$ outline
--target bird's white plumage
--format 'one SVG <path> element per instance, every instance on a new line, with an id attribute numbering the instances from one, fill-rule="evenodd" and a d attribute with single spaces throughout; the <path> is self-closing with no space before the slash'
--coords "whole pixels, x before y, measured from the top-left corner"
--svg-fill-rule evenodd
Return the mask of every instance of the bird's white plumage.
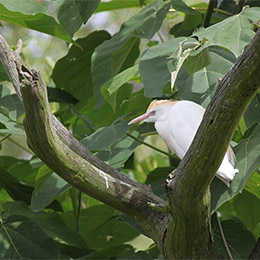
<path id="1" fill-rule="evenodd" d="M 130 124 L 140 121 L 149 122 L 155 122 L 155 127 L 158 133 L 167 144 L 172 153 L 174 153 L 181 159 L 183 158 L 192 142 L 193 139 L 202 120 L 205 109 L 201 106 L 193 102 L 184 100 L 182 101 L 154 100 L 149 106 L 145 114 L 131 121 Z M 227 152 L 224 157 L 221 165 L 218 170 L 216 175 L 220 179 L 229 187 L 231 182 L 238 170 L 234 168 L 235 157 L 231 147 L 229 147 Z"/>

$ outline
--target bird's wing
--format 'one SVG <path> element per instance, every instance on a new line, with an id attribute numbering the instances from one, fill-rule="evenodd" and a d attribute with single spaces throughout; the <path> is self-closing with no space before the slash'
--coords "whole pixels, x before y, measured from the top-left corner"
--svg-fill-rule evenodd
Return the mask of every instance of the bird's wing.
<path id="1" fill-rule="evenodd" d="M 231 146 L 229 145 L 227 152 L 228 160 L 233 167 L 235 165 L 236 159 L 235 155 Z"/>
<path id="2" fill-rule="evenodd" d="M 175 104 L 172 108 L 170 112 L 168 121 L 170 132 L 170 141 L 178 157 L 183 158 L 189 147 L 192 141 L 201 122 L 205 109 L 201 106 L 193 102 L 189 101 L 180 101 Z"/>

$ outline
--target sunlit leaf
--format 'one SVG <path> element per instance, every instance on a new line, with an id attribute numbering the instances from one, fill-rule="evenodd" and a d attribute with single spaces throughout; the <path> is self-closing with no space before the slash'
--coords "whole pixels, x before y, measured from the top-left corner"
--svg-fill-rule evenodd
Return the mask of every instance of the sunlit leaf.
<path id="1" fill-rule="evenodd" d="M 116 34 L 109 40 L 100 45 L 95 51 L 92 57 L 92 70 L 95 95 L 98 107 L 102 104 L 103 100 L 100 94 L 100 88 L 116 74 L 120 71 L 120 64 L 122 64 L 127 57 L 134 45 L 134 41 L 136 41 L 138 36 L 144 38 L 151 38 L 154 34 L 161 26 L 163 20 L 170 6 L 169 3 L 165 4 L 162 0 L 156 0 L 126 22 L 122 26 L 119 32 Z M 117 63 L 113 62 L 113 56 L 116 52 L 117 57 L 122 57 L 119 59 L 121 63 L 115 62 Z"/>
<path id="2" fill-rule="evenodd" d="M 108 103 L 112 106 L 113 110 L 115 110 L 116 104 L 116 94 L 118 90 L 122 85 L 130 80 L 134 77 L 138 76 L 139 72 L 139 67 L 140 66 L 136 65 L 130 68 L 129 68 L 118 74 L 110 80 L 101 88 L 101 92 L 104 97 Z"/>
<path id="3" fill-rule="evenodd" d="M 48 15 L 47 11 L 45 8 L 34 1 L 30 0 L 23 1 L 17 0 L 11 0 L 13 1 L 5 0 L 0 0 L 0 19 L 4 20 L 8 22 L 41 32 L 57 37 L 70 43 L 75 43 L 72 39 L 56 21 L 52 16 Z"/>
<path id="4" fill-rule="evenodd" d="M 94 51 L 96 47 L 106 40 L 111 36 L 105 31 L 96 31 L 83 38 L 76 41 L 82 48 L 82 49 L 75 46 L 72 46 L 69 50 L 68 54 L 59 60 L 56 64 L 52 76 L 57 88 L 63 89 L 79 100 L 86 102 L 89 97 L 93 94 L 93 88 L 91 76 L 91 56 Z"/>
<path id="5" fill-rule="evenodd" d="M 205 29 L 203 29 L 193 34 L 197 36 L 201 39 L 205 38 L 209 41 L 202 47 L 205 48 L 211 46 L 216 45 L 224 47 L 233 52 L 237 58 L 242 52 L 245 46 L 250 42 L 254 35 L 252 28 L 252 23 L 256 20 L 260 18 L 260 8 L 255 7 L 253 8 L 246 8 L 240 13 L 224 20 Z"/>

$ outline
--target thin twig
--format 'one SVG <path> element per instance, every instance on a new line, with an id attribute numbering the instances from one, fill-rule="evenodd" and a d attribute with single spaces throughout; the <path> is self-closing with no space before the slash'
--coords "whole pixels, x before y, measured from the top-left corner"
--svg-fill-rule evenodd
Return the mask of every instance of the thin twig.
<path id="1" fill-rule="evenodd" d="M 218 216 L 218 212 L 216 212 L 214 213 L 217 224 L 221 237 L 222 242 L 224 246 L 224 248 L 228 257 L 229 260 L 234 260 L 232 256 L 227 243 L 225 238 L 222 226 Z"/>
<path id="2" fill-rule="evenodd" d="M 153 146 L 146 142 L 142 140 L 137 137 L 136 137 L 129 133 L 127 133 L 128 136 L 141 143 L 149 147 L 150 148 L 159 152 L 170 157 L 175 158 L 175 156 L 158 148 Z"/>

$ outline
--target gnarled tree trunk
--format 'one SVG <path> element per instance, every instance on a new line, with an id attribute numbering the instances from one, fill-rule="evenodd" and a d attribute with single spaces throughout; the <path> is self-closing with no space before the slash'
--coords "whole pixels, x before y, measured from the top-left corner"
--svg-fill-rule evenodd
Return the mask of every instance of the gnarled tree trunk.
<path id="1" fill-rule="evenodd" d="M 221 162 L 230 141 L 235 128 L 245 110 L 260 86 L 260 31 L 258 31 L 254 38 L 233 67 L 221 81 L 215 94 L 207 109 L 203 120 L 192 144 L 176 171 L 176 177 L 168 184 L 169 202 L 163 200 L 155 195 L 148 186 L 139 184 L 131 180 L 123 174 L 107 165 L 92 154 L 74 138 L 64 126 L 49 111 L 46 86 L 39 72 L 28 69 L 20 62 L 19 55 L 20 43 L 16 52 L 12 51 L 4 39 L 0 36 L 0 58 L 15 88 L 25 107 L 26 117 L 24 124 L 29 146 L 44 163 L 73 186 L 95 198 L 130 215 L 140 226 L 156 243 L 166 259 L 222 259 L 223 257 L 212 241 L 209 224 L 210 220 L 210 199 L 209 186 Z M 212 149 L 212 139 L 216 140 Z"/>

